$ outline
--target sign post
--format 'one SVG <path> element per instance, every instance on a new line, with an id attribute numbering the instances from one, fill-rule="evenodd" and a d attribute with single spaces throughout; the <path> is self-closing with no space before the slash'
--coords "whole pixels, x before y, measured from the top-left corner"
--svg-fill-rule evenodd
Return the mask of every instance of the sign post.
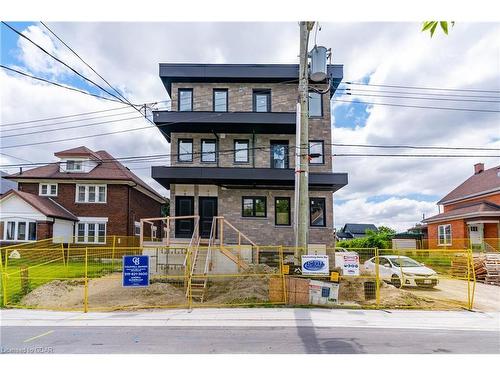
<path id="1" fill-rule="evenodd" d="M 145 255 L 139 255 L 137 256 L 123 256 L 123 284 L 122 282 L 123 287 L 145 287 L 149 286 L 149 256 Z"/>

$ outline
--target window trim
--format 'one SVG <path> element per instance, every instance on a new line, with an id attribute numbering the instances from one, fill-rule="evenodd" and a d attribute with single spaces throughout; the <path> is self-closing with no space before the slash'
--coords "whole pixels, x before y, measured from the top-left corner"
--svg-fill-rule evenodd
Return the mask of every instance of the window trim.
<path id="1" fill-rule="evenodd" d="M 290 144 L 289 140 L 270 140 L 270 168 L 273 169 L 290 169 L 290 157 L 289 152 L 290 148 Z M 273 143 L 278 145 L 281 144 L 285 145 L 286 142 L 286 153 L 285 168 L 277 168 L 273 166 Z"/>
<path id="2" fill-rule="evenodd" d="M 182 163 L 191 163 L 193 162 L 194 144 L 193 138 L 181 138 L 177 139 L 177 162 Z M 181 156 L 180 147 L 181 141 L 188 141 L 191 143 L 191 147 L 190 160 L 181 160 L 180 157 Z"/>
<path id="3" fill-rule="evenodd" d="M 218 162 L 218 144 L 217 139 L 213 138 L 209 138 L 207 139 L 205 138 L 200 140 L 201 151 L 200 156 L 200 162 L 206 164 L 214 164 Z M 203 150 L 203 143 L 206 142 L 213 143 L 215 146 L 215 151 L 213 152 L 215 155 L 215 160 L 213 161 L 207 161 L 203 160 L 203 157 L 206 156 L 205 154 L 212 154 L 212 152 L 207 152 L 205 153 Z"/>
<path id="4" fill-rule="evenodd" d="M 452 225 L 450 224 L 440 224 L 442 225 L 438 225 L 437 238 L 438 247 L 439 246 L 451 246 L 452 244 Z M 450 227 L 449 242 L 446 242 L 446 227 Z M 444 237 L 444 243 L 441 243 L 440 234 L 440 229 L 443 228 L 444 228 L 444 233 L 443 231 Z"/>
<path id="5" fill-rule="evenodd" d="M 324 197 L 310 197 L 309 200 L 309 226 L 315 228 L 322 228 L 327 227 L 326 202 L 326 198 Z M 323 219 L 324 224 L 322 225 L 313 225 L 312 220 L 312 212 L 311 207 L 313 198 L 315 200 L 319 200 L 323 201 L 323 211 L 324 221 Z"/>
<path id="6" fill-rule="evenodd" d="M 233 160 L 235 164 L 249 164 L 250 162 L 250 153 L 249 155 L 250 147 L 250 140 L 248 139 L 234 139 L 233 146 L 234 151 Z M 245 143 L 247 144 L 246 153 L 246 161 L 237 161 L 236 158 L 236 154 L 237 152 L 236 147 L 236 143 L 238 142 Z"/>
<path id="7" fill-rule="evenodd" d="M 33 242 L 37 241 L 37 221 L 29 219 L 11 219 L 7 218 L 3 220 L 2 219 L 3 225 L 2 241 L 9 242 Z M 19 229 L 19 223 L 25 223 L 25 234 L 24 239 L 18 239 Z M 7 239 L 8 223 L 10 222 L 14 223 L 13 231 L 12 235 L 12 239 Z M 29 240 L 30 227 L 30 223 L 31 224 L 35 223 L 35 239 Z"/>
<path id="8" fill-rule="evenodd" d="M 253 105 L 252 109 L 253 113 L 258 111 L 256 110 L 257 106 L 256 97 L 259 94 L 264 94 L 268 95 L 267 111 L 263 112 L 258 112 L 259 113 L 264 113 L 271 112 L 272 110 L 272 106 L 271 101 L 272 103 L 271 89 L 253 89 L 252 92 L 252 99 Z"/>
<path id="9" fill-rule="evenodd" d="M 65 161 L 65 169 L 63 169 L 67 172 L 73 173 L 77 173 L 84 172 L 84 164 L 86 160 L 78 159 L 69 159 Z M 72 168 L 68 168 L 68 166 L 70 162 L 73 163 L 73 167 L 75 165 L 80 165 L 80 168 L 78 169 Z"/>
<path id="10" fill-rule="evenodd" d="M 191 92 L 191 97 L 190 110 L 182 110 L 182 112 L 193 112 L 193 103 L 194 95 L 193 88 L 178 88 L 178 104 L 177 109 L 180 113 L 181 111 L 181 92 Z"/>
<path id="11" fill-rule="evenodd" d="M 308 114 L 309 118 L 322 118 L 324 117 L 323 98 L 323 94 L 317 93 L 315 91 L 309 90 L 308 93 Z M 311 115 L 309 109 L 309 99 L 310 99 L 309 95 L 310 93 L 314 93 L 320 95 L 320 110 L 321 114 L 319 115 Z"/>
<path id="12" fill-rule="evenodd" d="M 229 90 L 226 88 L 214 88 L 213 90 L 212 111 L 215 112 L 219 112 L 223 113 L 224 112 L 228 112 L 229 106 L 228 98 L 229 94 Z M 215 108 L 215 96 L 216 92 L 225 92 L 226 96 L 226 107 L 225 111 L 216 111 Z"/>
<path id="13" fill-rule="evenodd" d="M 80 221 L 75 224 L 75 231 L 74 233 L 75 243 L 80 244 L 106 244 L 107 230 L 107 221 Z M 94 235 L 95 241 L 91 242 L 88 241 L 88 232 L 89 224 L 95 224 L 95 230 Z M 83 241 L 79 241 L 78 228 L 80 224 L 84 225 L 84 230 Z M 104 225 L 104 241 L 99 241 L 99 225 Z"/>
<path id="14" fill-rule="evenodd" d="M 140 236 L 141 228 L 141 224 L 140 220 L 138 223 L 138 221 L 134 221 L 134 236 Z M 137 229 L 139 229 L 138 233 L 137 230 Z"/>
<path id="15" fill-rule="evenodd" d="M 276 196 L 274 201 L 275 205 L 274 207 L 275 209 L 275 226 L 286 227 L 290 227 L 291 225 L 291 198 L 289 197 L 282 197 Z M 278 224 L 277 219 L 278 218 L 277 213 L 278 215 L 277 208 L 277 201 L 280 200 L 287 200 L 288 202 L 288 224 Z"/>
<path id="16" fill-rule="evenodd" d="M 75 184 L 75 203 L 80 204 L 106 204 L 107 202 L 107 184 Z M 91 186 L 95 187 L 95 196 L 96 200 L 94 201 L 89 201 L 89 187 L 92 187 Z M 84 186 L 85 190 L 85 197 L 84 201 L 79 201 L 79 188 Z M 99 190 L 100 186 L 105 188 L 104 193 L 104 201 L 99 201 Z"/>
<path id="17" fill-rule="evenodd" d="M 309 162 L 310 165 L 325 165 L 325 153 L 324 140 L 309 140 L 308 146 L 309 154 L 311 153 L 310 150 L 311 143 L 321 143 L 322 151 L 322 161 L 321 163 L 315 162 L 313 164 L 312 160 L 314 159 L 310 159 Z"/>
<path id="18" fill-rule="evenodd" d="M 58 185 L 57 183 L 43 182 L 44 183 L 39 183 L 39 196 L 56 197 L 58 196 Z M 45 185 L 47 186 L 47 193 L 45 194 L 42 193 L 42 186 Z M 51 187 L 54 186 L 56 187 L 56 192 L 55 194 L 51 194 Z"/>
<path id="19" fill-rule="evenodd" d="M 260 219 L 267 218 L 267 197 L 265 196 L 242 196 L 241 205 L 241 217 L 244 218 L 255 218 Z M 244 214 L 244 200 L 246 199 L 251 199 L 253 202 L 253 211 L 251 216 L 245 215 Z M 264 216 L 256 216 L 256 209 L 255 200 L 258 199 L 262 199 L 264 202 Z"/>

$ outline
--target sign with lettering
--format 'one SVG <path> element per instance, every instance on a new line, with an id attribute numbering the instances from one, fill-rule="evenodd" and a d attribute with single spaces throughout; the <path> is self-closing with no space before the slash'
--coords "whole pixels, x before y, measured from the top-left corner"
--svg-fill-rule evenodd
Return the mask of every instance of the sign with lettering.
<path id="1" fill-rule="evenodd" d="M 302 275 L 329 275 L 329 257 L 326 255 L 302 255 Z"/>
<path id="2" fill-rule="evenodd" d="M 138 255 L 136 256 L 123 256 L 123 287 L 145 287 L 149 286 L 149 256 L 145 255 Z"/>

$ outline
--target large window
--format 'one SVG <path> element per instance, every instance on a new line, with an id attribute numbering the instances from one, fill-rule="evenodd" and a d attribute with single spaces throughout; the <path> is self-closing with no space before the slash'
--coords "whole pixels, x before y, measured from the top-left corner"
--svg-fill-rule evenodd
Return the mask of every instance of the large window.
<path id="1" fill-rule="evenodd" d="M 271 110 L 271 91 L 269 90 L 254 90 L 253 93 L 253 111 L 256 112 L 270 112 Z"/>
<path id="2" fill-rule="evenodd" d="M 107 185 L 82 185 L 76 184 L 76 203 L 106 203 L 107 197 Z"/>
<path id="3" fill-rule="evenodd" d="M 191 89 L 179 89 L 178 92 L 178 110 L 181 111 L 192 111 L 193 109 L 193 90 Z"/>
<path id="4" fill-rule="evenodd" d="M 308 102 L 309 106 L 309 117 L 322 117 L 323 115 L 322 99 L 322 95 L 318 93 L 314 92 L 309 92 L 309 98 Z"/>
<path id="5" fill-rule="evenodd" d="M 324 164 L 324 142 L 322 141 L 309 141 L 309 146 L 310 164 Z"/>
<path id="6" fill-rule="evenodd" d="M 271 161 L 271 168 L 285 169 L 289 167 L 289 145 L 288 141 L 271 141 L 270 143 L 271 149 L 271 153 L 270 157 Z"/>
<path id="7" fill-rule="evenodd" d="M 275 225 L 279 226 L 284 225 L 282 226 L 287 226 L 291 225 L 291 206 L 289 197 L 275 197 Z"/>
<path id="8" fill-rule="evenodd" d="M 242 197 L 242 217 L 267 217 L 266 197 Z"/>
<path id="9" fill-rule="evenodd" d="M 212 139 L 208 140 L 206 139 L 201 141 L 201 148 L 202 152 L 201 157 L 201 161 L 204 162 L 208 163 L 212 163 L 216 162 L 216 139 Z"/>
<path id="10" fill-rule="evenodd" d="M 92 222 L 79 222 L 76 227 L 76 243 L 99 243 L 101 244 L 106 242 L 106 223 Z"/>
<path id="11" fill-rule="evenodd" d="M 325 202 L 325 198 L 310 198 L 310 227 L 326 227 L 326 218 L 325 214 L 326 212 L 325 208 L 326 204 Z"/>
<path id="12" fill-rule="evenodd" d="M 439 225 L 438 228 L 438 245 L 451 245 L 452 243 L 452 235 L 451 224 L 447 224 L 443 225 Z"/>
<path id="13" fill-rule="evenodd" d="M 57 196 L 57 191 L 58 185 L 56 184 L 40 183 L 39 186 L 39 195 L 42 196 Z"/>
<path id="14" fill-rule="evenodd" d="M 192 162 L 193 160 L 193 140 L 191 139 L 179 139 L 178 142 L 178 147 L 177 151 L 178 159 L 179 162 Z"/>
<path id="15" fill-rule="evenodd" d="M 249 141 L 247 140 L 235 140 L 234 143 L 234 151 L 235 149 L 234 158 L 234 162 L 237 163 L 248 163 L 249 161 Z"/>
<path id="16" fill-rule="evenodd" d="M 3 231 L 1 234 L 4 240 L 11 241 L 35 241 L 37 238 L 37 225 L 35 221 L 31 221 L 21 220 L 22 221 L 15 220 L 10 221 L 6 221 L 5 225 L 2 225 Z"/>
<path id="17" fill-rule="evenodd" d="M 228 110 L 228 90 L 226 89 L 214 89 L 213 92 L 213 111 L 218 112 L 227 112 Z"/>

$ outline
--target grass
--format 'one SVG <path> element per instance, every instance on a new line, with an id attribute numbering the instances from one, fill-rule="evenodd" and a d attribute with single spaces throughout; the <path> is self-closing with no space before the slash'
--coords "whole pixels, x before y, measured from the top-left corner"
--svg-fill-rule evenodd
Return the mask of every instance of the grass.
<path id="1" fill-rule="evenodd" d="M 82 260 L 74 261 L 70 261 L 67 265 L 62 263 L 62 259 L 57 259 L 45 264 L 35 264 L 21 260 L 15 259 L 9 260 L 5 281 L 6 281 L 5 287 L 0 288 L 0 297 L 3 305 L 4 295 L 3 297 L 4 288 L 7 296 L 7 304 L 18 303 L 22 298 L 26 294 L 38 287 L 54 280 L 81 279 L 85 277 L 85 264 Z M 116 261 L 113 266 L 111 263 L 102 263 L 94 260 L 87 265 L 87 274 L 89 278 L 100 277 L 104 275 L 121 269 L 121 261 Z"/>

